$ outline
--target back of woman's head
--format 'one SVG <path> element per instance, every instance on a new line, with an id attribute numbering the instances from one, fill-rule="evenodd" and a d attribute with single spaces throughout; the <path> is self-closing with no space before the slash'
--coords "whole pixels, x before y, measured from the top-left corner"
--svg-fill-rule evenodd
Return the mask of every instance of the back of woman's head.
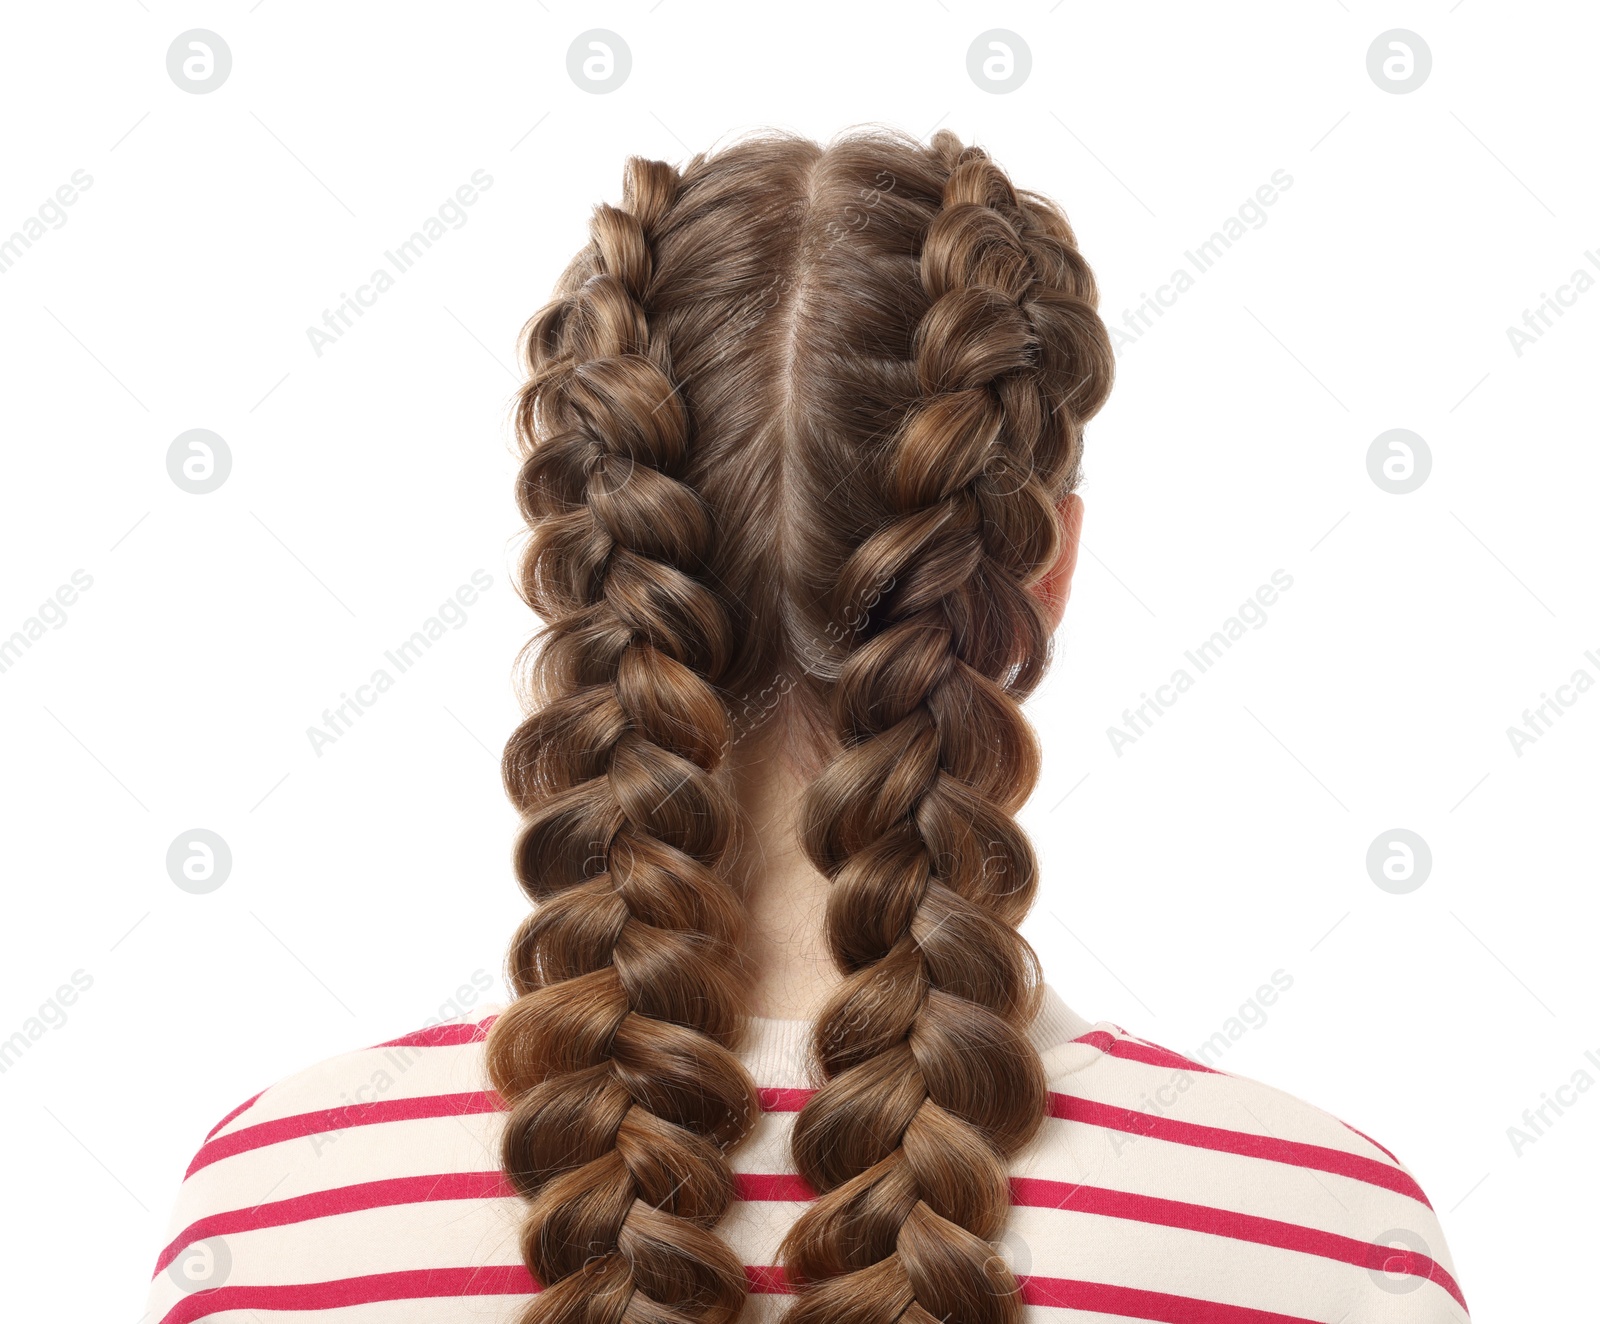
<path id="1" fill-rule="evenodd" d="M 745 1270 L 714 1228 L 735 1195 L 728 1155 L 757 1117 L 756 1088 L 736 1055 L 750 974 L 740 956 L 742 887 L 729 750 L 758 741 L 805 768 L 804 849 L 830 883 L 825 936 L 842 978 L 815 1026 L 819 1087 L 795 1122 L 796 1168 L 817 1192 L 783 1244 L 797 1321 L 1015 1320 L 1017 1284 L 992 1247 L 1009 1211 L 1005 1161 L 1033 1135 L 1044 1113 L 1044 1077 L 1027 1033 L 1041 987 L 1033 954 L 1016 930 L 1036 891 L 1034 856 L 1014 817 L 1036 782 L 1037 750 L 1019 707 L 1047 663 L 1052 616 L 1038 587 L 1061 549 L 1061 504 L 1077 482 L 1083 428 L 1109 390 L 1112 359 L 1091 276 L 1057 207 L 1014 186 L 986 154 L 941 131 L 928 146 L 876 129 L 821 145 L 768 134 L 672 166 L 630 160 L 621 207 L 597 207 L 589 243 L 527 328 L 518 499 L 531 528 L 521 586 L 548 626 L 528 652 L 531 713 L 505 749 L 506 786 L 523 815 L 515 866 L 534 908 L 508 960 L 517 999 L 491 1031 L 489 1069 L 509 1109 L 502 1160 L 527 1207 L 521 1251 L 540 1288 L 528 1321 L 729 1321 L 745 1303 Z"/>

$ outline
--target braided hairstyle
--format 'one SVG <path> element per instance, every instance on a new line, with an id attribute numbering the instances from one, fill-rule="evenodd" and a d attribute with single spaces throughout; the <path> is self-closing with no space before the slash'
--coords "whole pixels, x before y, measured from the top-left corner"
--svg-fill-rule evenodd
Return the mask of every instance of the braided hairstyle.
<path id="1" fill-rule="evenodd" d="M 741 955 L 741 897 L 749 882 L 729 749 L 739 739 L 767 742 L 807 772 L 803 846 L 831 885 L 825 932 L 841 980 L 815 1026 L 816 1090 L 792 1132 L 795 1166 L 818 1193 L 783 1241 L 795 1322 L 1015 1321 L 1018 1285 L 993 1249 L 1009 1210 L 1006 1164 L 1043 1119 L 1044 1076 L 1028 1035 L 1042 981 L 1018 928 L 1036 891 L 1036 862 L 1014 817 L 1037 781 L 1038 751 L 1019 705 L 1044 673 L 1052 629 L 1039 584 L 1061 550 L 1061 505 L 1076 485 L 1084 425 L 1106 398 L 1113 362 L 1092 279 L 1062 213 L 945 131 L 928 144 L 872 128 L 821 145 L 769 132 L 696 156 L 678 173 L 660 162 L 629 161 L 622 206 L 597 208 L 589 243 L 526 330 L 518 503 L 534 533 L 523 559 L 522 593 L 547 624 L 528 652 L 530 714 L 507 745 L 503 774 L 523 818 L 514 862 L 534 909 L 507 959 L 517 999 L 489 1035 L 489 1072 L 509 1111 L 501 1160 L 526 1206 L 521 1253 L 542 1290 L 527 1304 L 526 1324 L 724 1324 L 744 1305 L 745 1273 L 715 1227 L 735 1196 L 728 1156 L 755 1120 L 755 1090 L 737 1055 L 750 974 Z"/>
<path id="2" fill-rule="evenodd" d="M 1036 891 L 1035 856 L 1014 817 L 1037 781 L 1038 750 L 1018 704 L 1043 675 L 1052 623 L 1034 588 L 1058 554 L 1062 500 L 1076 482 L 1083 426 L 1108 391 L 1112 360 L 1091 277 L 1064 219 L 1041 200 L 1018 192 L 983 152 L 941 132 L 933 142 L 934 177 L 915 200 L 929 213 L 913 247 L 864 255 L 880 276 L 843 272 L 858 287 L 899 289 L 902 314 L 891 341 L 904 366 L 885 382 L 892 424 L 864 438 L 837 435 L 826 417 L 797 437 L 801 498 L 809 508 L 800 598 L 843 620 L 856 602 L 874 602 L 863 626 L 846 634 L 829 695 L 838 751 L 809 787 L 803 842 L 815 866 L 830 879 L 827 940 L 844 980 L 818 1019 L 815 1052 L 824 1083 L 798 1117 L 792 1140 L 797 1167 L 820 1194 L 789 1232 L 784 1260 L 802 1291 L 792 1321 L 1010 1321 L 1021 1311 L 1014 1278 L 992 1248 L 1010 1209 L 1005 1159 L 1030 1139 L 1044 1116 L 1044 1073 L 1027 1034 L 1041 987 L 1034 954 L 1016 930 Z"/>

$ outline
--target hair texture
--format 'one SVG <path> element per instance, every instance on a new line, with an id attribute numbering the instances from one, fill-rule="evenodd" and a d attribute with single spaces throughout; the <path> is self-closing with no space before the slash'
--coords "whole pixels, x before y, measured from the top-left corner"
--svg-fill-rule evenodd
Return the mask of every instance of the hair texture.
<path id="1" fill-rule="evenodd" d="M 1043 1120 L 1044 1075 L 1028 1034 L 1042 984 L 1034 955 L 1017 930 L 1036 892 L 1036 860 L 1015 816 L 1037 781 L 1037 745 L 1020 707 L 1048 664 L 1051 618 L 1038 587 L 1060 552 L 1062 502 L 1077 484 L 1084 428 L 1108 394 L 1113 362 L 1091 275 L 1059 208 L 1012 183 L 987 154 L 942 131 L 928 144 L 873 128 L 820 144 L 769 132 L 696 156 L 682 168 L 630 159 L 620 207 L 597 207 L 588 243 L 525 330 L 517 500 L 530 529 L 520 588 L 547 625 L 524 653 L 529 714 L 505 748 L 504 782 L 523 819 L 514 866 L 534 906 L 507 958 L 516 1000 L 489 1033 L 489 1072 L 509 1111 L 501 1160 L 526 1207 L 521 1252 L 538 1285 L 526 1324 L 721 1324 L 744 1306 L 745 1271 L 715 1228 L 734 1196 L 729 1156 L 758 1114 L 754 1086 L 737 1055 L 750 975 L 740 951 L 743 889 L 729 747 L 760 730 L 809 768 L 803 846 L 831 885 L 825 932 L 842 981 L 815 1024 L 816 1091 L 794 1124 L 793 1160 L 817 1193 L 783 1242 L 794 1324 L 1017 1320 L 1018 1284 L 993 1247 L 1009 1213 L 1007 1163 Z"/>

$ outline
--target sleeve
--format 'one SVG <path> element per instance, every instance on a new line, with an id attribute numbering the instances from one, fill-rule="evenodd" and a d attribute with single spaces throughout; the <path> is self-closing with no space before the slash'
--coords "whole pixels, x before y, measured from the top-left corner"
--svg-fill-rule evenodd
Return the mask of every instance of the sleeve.
<path id="1" fill-rule="evenodd" d="M 1373 1252 L 1366 1274 L 1370 1286 L 1353 1305 L 1352 1317 L 1384 1324 L 1470 1324 L 1470 1314 L 1438 1216 L 1429 1204 L 1416 1205 L 1407 1201 L 1407 1207 L 1394 1209 L 1395 1224 L 1371 1237 Z"/>
<path id="2" fill-rule="evenodd" d="M 238 1215 L 260 1201 L 246 1192 L 230 1189 L 229 1164 L 215 1165 L 215 1159 L 229 1151 L 229 1137 L 248 1125 L 250 1109 L 262 1098 L 264 1090 L 232 1110 L 210 1130 L 188 1166 L 168 1220 L 166 1236 L 156 1258 L 141 1324 L 196 1324 L 227 1308 L 225 1288 L 232 1268 L 227 1232 Z"/>
<path id="3" fill-rule="evenodd" d="M 1438 1215 L 1413 1174 L 1391 1151 L 1335 1116 L 1288 1093 L 1104 1025 L 1057 1052 L 1047 1125 L 1012 1179 L 1014 1231 L 1036 1290 L 1049 1294 L 1047 1304 L 1091 1311 L 1114 1299 L 1122 1312 L 1136 1318 L 1334 1320 L 1365 1324 L 1468 1324 L 1470 1316 Z M 1167 1314 L 1147 1314 L 1151 1301 Z"/>

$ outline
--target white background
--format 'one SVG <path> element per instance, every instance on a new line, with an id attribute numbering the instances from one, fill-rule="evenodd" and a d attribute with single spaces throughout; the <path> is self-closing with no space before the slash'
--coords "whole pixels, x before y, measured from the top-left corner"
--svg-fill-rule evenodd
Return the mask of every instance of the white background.
<path id="1" fill-rule="evenodd" d="M 19 228 L 79 169 L 94 182 L 0 278 L 0 362 L 4 362 L 0 637 L 18 629 L 78 569 L 94 582 L 1 677 L 6 881 L 0 1036 L 23 1030 L 77 970 L 90 987 L 0 1075 L 14 1313 L 134 1322 L 183 1167 L 211 1124 L 265 1085 L 313 1060 L 467 1010 L 521 912 L 495 755 L 516 720 L 508 669 L 532 622 L 507 579 L 517 532 L 508 426 L 514 340 L 635 152 L 678 161 L 733 131 L 772 124 L 820 136 L 872 119 L 924 134 L 943 124 L 987 146 L 1019 182 L 1063 201 L 1117 323 L 1280 169 L 1293 185 L 1119 360 L 1119 384 L 1089 437 L 1086 547 L 1055 670 L 1031 709 L 1046 738 L 1045 780 L 1028 811 L 1048 880 L 1027 932 L 1069 1004 L 1191 1054 L 1280 970 L 1293 985 L 1214 1061 L 1312 1100 L 1395 1149 L 1433 1198 L 1478 1319 L 1590 1317 L 1600 1090 L 1582 1094 L 1518 1153 L 1506 1131 L 1582 1070 L 1600 1080 L 1594 837 L 1596 690 L 1518 755 L 1506 730 L 1580 668 L 1600 680 L 1594 496 L 1600 481 L 1592 391 L 1600 292 L 1587 293 L 1518 355 L 1506 331 L 1600 251 L 1593 74 L 1600 27 L 1590 6 L 1312 1 L 1215 6 L 968 3 L 343 5 L 116 3 L 7 6 L 0 52 L 0 236 Z M 494 579 L 465 619 L 319 757 L 306 731 L 479 568 Z M 493 187 L 320 358 L 306 332 L 480 168 Z M 1106 732 L 1280 568 L 1294 587 L 1136 742 L 1116 751 Z M 164 867 L 169 843 L 197 827 L 227 840 L 233 872 L 208 896 L 179 891 Z M 567 76 L 568 45 L 596 26 L 622 34 L 634 63 L 621 89 L 594 96 Z M 1031 77 L 1003 96 L 968 78 L 967 47 L 988 27 L 1010 28 L 1032 48 Z M 168 445 L 191 427 L 222 435 L 234 467 L 216 492 L 190 495 L 167 476 Z M 221 34 L 234 60 L 221 88 L 193 96 L 167 76 L 168 45 L 195 26 Z M 1419 890 L 1391 895 L 1368 877 L 1368 844 L 1398 826 L 1426 839 L 1434 866 Z M 1392 27 L 1420 33 L 1434 60 L 1422 87 L 1397 96 L 1368 77 L 1367 48 Z M 1368 477 L 1368 445 L 1391 427 L 1422 435 L 1433 465 L 1420 489 L 1395 496 Z"/>

